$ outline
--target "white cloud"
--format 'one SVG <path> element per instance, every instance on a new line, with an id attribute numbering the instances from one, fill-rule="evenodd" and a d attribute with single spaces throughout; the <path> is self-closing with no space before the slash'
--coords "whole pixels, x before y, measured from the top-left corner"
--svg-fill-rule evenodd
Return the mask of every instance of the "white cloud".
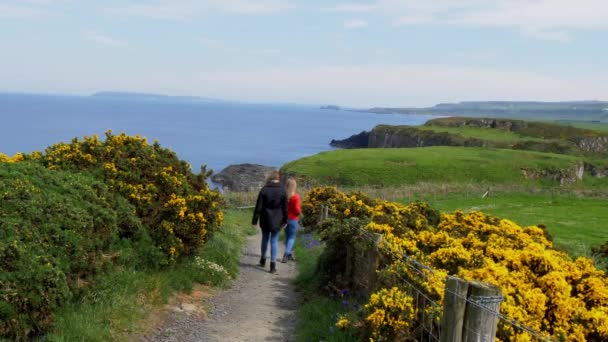
<path id="1" fill-rule="evenodd" d="M 188 21 L 218 12 L 223 12 L 247 15 L 257 15 L 274 14 L 295 8 L 295 6 L 291 1 L 285 0 L 202 0 L 198 1 L 194 0 L 161 0 L 154 3 L 133 3 L 115 7 L 111 7 L 106 10 L 114 15 L 118 15 L 137 16 L 152 19 L 158 19 L 184 21 Z"/>
<path id="2" fill-rule="evenodd" d="M 348 20 L 344 22 L 343 26 L 347 29 L 354 29 L 363 28 L 368 26 L 368 24 L 366 21 L 357 19 L 352 19 L 354 20 Z"/>
<path id="3" fill-rule="evenodd" d="M 73 0 L 24 0 L 24 2 L 36 5 L 49 5 L 54 4 L 71 2 Z"/>
<path id="4" fill-rule="evenodd" d="M 423 24 L 430 23 L 434 21 L 434 19 L 432 16 L 423 14 L 414 14 L 416 15 L 402 16 L 394 21 L 394 26 L 401 26 L 418 25 Z"/>
<path id="5" fill-rule="evenodd" d="M 208 0 L 209 4 L 214 7 L 230 12 L 245 14 L 268 14 L 281 12 L 292 9 L 296 6 L 287 0 Z"/>
<path id="6" fill-rule="evenodd" d="M 523 34 L 537 39 L 555 41 L 565 43 L 569 43 L 573 41 L 572 35 L 564 31 L 558 30 L 544 30 L 532 27 L 523 27 L 521 30 Z"/>
<path id="7" fill-rule="evenodd" d="M 0 4 L 0 18 L 11 19 L 39 19 L 48 17 L 52 14 L 45 10 L 23 5 L 5 4 Z"/>
<path id="8" fill-rule="evenodd" d="M 341 4 L 331 7 L 330 7 L 325 10 L 332 12 L 369 12 L 378 8 L 376 7 L 378 6 L 371 4 L 346 3 L 345 3 L 346 4 Z"/>
<path id="9" fill-rule="evenodd" d="M 281 51 L 279 49 L 265 48 L 267 49 L 262 49 L 250 50 L 247 52 L 251 54 L 262 55 L 272 55 L 279 54 Z"/>
<path id="10" fill-rule="evenodd" d="M 70 3 L 73 0 L 1 0 L 0 7 L 0 18 L 11 19 L 31 19 L 35 20 L 46 19 L 59 16 L 60 15 L 59 6 L 53 6 Z"/>
<path id="11" fill-rule="evenodd" d="M 433 24 L 474 27 L 488 27 L 514 29 L 520 31 L 523 35 L 539 39 L 567 42 L 572 40 L 573 31 L 579 30 L 608 29 L 608 1 L 603 0 L 460 0 L 377 0 L 376 2 L 364 5 L 354 4 L 345 4 L 334 7 L 330 9 L 343 12 L 356 11 L 378 13 L 389 18 L 395 26 Z"/>
<path id="12" fill-rule="evenodd" d="M 88 30 L 83 33 L 85 39 L 104 45 L 117 47 L 126 46 L 127 44 L 126 42 L 113 38 L 103 33 L 96 31 L 92 30 Z"/>

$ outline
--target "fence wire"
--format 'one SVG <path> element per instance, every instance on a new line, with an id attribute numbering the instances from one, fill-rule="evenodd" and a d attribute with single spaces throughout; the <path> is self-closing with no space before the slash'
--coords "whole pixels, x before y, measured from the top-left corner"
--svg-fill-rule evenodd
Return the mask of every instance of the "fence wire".
<path id="1" fill-rule="evenodd" d="M 557 340 L 542 334 L 534 329 L 504 315 L 499 312 L 499 305 L 504 298 L 501 296 L 477 296 L 465 297 L 458 293 L 449 290 L 446 286 L 447 278 L 442 278 L 430 267 L 405 254 L 380 246 L 376 246 L 385 253 L 391 255 L 420 275 L 427 281 L 441 282 L 446 294 L 450 294 L 472 306 L 479 308 L 499 320 L 501 324 L 507 325 L 512 327 L 513 331 L 527 334 L 533 341 L 544 342 L 556 342 Z M 415 303 L 417 311 L 415 322 L 417 325 L 415 329 L 417 341 L 440 342 L 441 330 L 441 317 L 439 316 L 443 311 L 443 305 L 432 299 L 428 293 L 420 288 L 420 286 L 400 275 L 394 274 L 401 281 L 402 281 L 411 297 L 415 299 Z M 376 241 L 375 233 L 361 227 L 357 227 L 360 233 L 372 243 Z M 467 329 L 479 337 L 478 341 L 485 341 L 481 332 L 473 330 L 469 327 L 463 326 L 463 329 Z M 429 279 L 429 274 L 434 275 L 433 279 Z"/>

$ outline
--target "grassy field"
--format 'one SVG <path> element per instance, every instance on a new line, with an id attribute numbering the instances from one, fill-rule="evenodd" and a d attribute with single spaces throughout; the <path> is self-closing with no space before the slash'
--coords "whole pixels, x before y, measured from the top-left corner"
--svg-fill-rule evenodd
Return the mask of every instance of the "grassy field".
<path id="1" fill-rule="evenodd" d="M 529 183 L 523 176 L 521 169 L 562 169 L 581 161 L 578 157 L 515 150 L 453 147 L 428 147 L 428 148 L 394 149 L 359 149 L 324 152 L 288 163 L 283 167 L 282 171 L 318 181 L 324 184 L 332 184 L 354 186 L 369 185 L 390 186 L 423 182 L 460 183 L 485 183 L 489 184 L 506 183 Z"/>
<path id="2" fill-rule="evenodd" d="M 583 121 L 559 121 L 556 123 L 572 126 L 579 128 L 590 129 L 599 131 L 608 132 L 608 123 Z"/>
<path id="3" fill-rule="evenodd" d="M 445 132 L 453 134 L 459 134 L 465 137 L 475 138 L 488 141 L 501 142 L 509 143 L 523 140 L 544 141 L 548 140 L 536 138 L 523 137 L 515 133 L 500 129 L 484 128 L 460 127 L 423 126 L 416 126 L 417 129 L 426 130 L 437 132 Z"/>
<path id="4" fill-rule="evenodd" d="M 292 162 L 284 166 L 283 170 L 300 176 L 310 184 L 337 185 L 344 191 L 361 190 L 375 197 L 404 203 L 422 199 L 443 212 L 477 210 L 511 220 L 521 225 L 544 224 L 553 236 L 557 247 L 566 250 L 573 255 L 590 255 L 590 248 L 608 241 L 608 180 L 585 176 L 583 181 L 571 186 L 560 186 L 554 181 L 530 181 L 524 179 L 520 168 L 540 169 L 562 168 L 579 161 L 577 157 L 523 151 L 492 149 L 449 147 L 431 147 L 433 148 L 340 150 L 322 153 Z M 481 197 L 488 188 L 492 189 L 488 198 Z"/>
<path id="5" fill-rule="evenodd" d="M 43 341 L 129 341 L 147 328 L 151 314 L 157 308 L 168 302 L 169 298 L 179 292 L 189 293 L 196 284 L 202 284 L 223 287 L 229 282 L 227 278 L 203 272 L 195 267 L 190 260 L 183 260 L 170 269 L 155 270 L 117 270 L 102 276 L 96 284 L 81 301 L 67 307 L 57 315 L 57 321 L 53 330 Z M 249 223 L 250 211 L 229 210 L 225 214 L 224 227 L 207 242 L 198 253 L 199 257 L 222 266 L 233 278 L 237 275 L 241 247 L 247 235 L 256 233 Z"/>
<path id="6" fill-rule="evenodd" d="M 570 195 L 543 193 L 491 193 L 489 197 L 466 195 L 455 193 L 446 195 L 433 195 L 403 198 L 400 202 L 408 203 L 414 200 L 423 200 L 443 212 L 451 212 L 456 210 L 469 211 L 479 211 L 499 217 L 508 219 L 524 226 L 540 224 L 545 225 L 554 239 L 556 247 L 563 249 L 576 256 L 581 255 L 590 256 L 590 247 L 600 245 L 608 240 L 608 198 L 581 198 Z"/>

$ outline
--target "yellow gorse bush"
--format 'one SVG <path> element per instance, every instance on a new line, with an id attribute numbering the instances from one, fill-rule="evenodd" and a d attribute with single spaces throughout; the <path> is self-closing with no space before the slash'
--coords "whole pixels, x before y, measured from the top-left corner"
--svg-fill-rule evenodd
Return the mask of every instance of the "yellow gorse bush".
<path id="1" fill-rule="evenodd" d="M 58 143 L 47 148 L 41 159 L 49 169 L 62 169 L 100 173 L 110 186 L 129 200 L 136 208 L 139 216 L 157 245 L 163 250 L 170 261 L 175 260 L 180 254 L 189 254 L 199 247 L 207 236 L 210 230 L 221 225 L 223 220 L 222 208 L 223 200 L 218 192 L 210 190 L 205 180 L 206 172 L 203 167 L 200 174 L 192 173 L 190 165 L 178 159 L 174 152 L 161 147 L 157 141 L 150 145 L 145 137 L 122 134 L 116 135 L 108 130 L 103 141 L 96 136 L 85 137 L 81 140 L 77 138 L 68 143 Z"/>
<path id="2" fill-rule="evenodd" d="M 331 188 L 314 188 L 306 195 L 302 205 L 304 215 L 317 219 L 321 205 L 329 205 L 330 217 L 340 220 L 355 217 L 371 219 L 370 223 L 363 228 L 383 235 L 382 249 L 385 253 L 383 272 L 394 275 L 394 284 L 371 295 L 364 318 L 373 340 L 388 340 L 400 334 L 407 324 L 400 323 L 420 309 L 410 307 L 399 287 L 399 279 L 404 277 L 417 282 L 429 295 L 441 303 L 444 295 L 445 277 L 455 275 L 467 280 L 475 280 L 494 284 L 501 288 L 504 299 L 501 305 L 501 313 L 549 337 L 567 341 L 608 340 L 608 283 L 605 273 L 595 267 L 592 260 L 582 257 L 575 259 L 563 252 L 556 250 L 545 231 L 539 226 L 522 227 L 511 221 L 486 215 L 480 212 L 443 214 L 437 219 L 431 208 L 421 203 L 406 205 L 359 198 L 357 194 L 348 195 Z M 529 335 L 501 321 L 496 339 L 504 341 L 531 341 Z M 402 253 L 435 270 L 422 276 L 396 256 Z"/>
<path id="3" fill-rule="evenodd" d="M 3 153 L 0 153 L 0 162 L 11 163 L 19 162 L 23 161 L 25 157 L 24 156 L 22 153 L 17 153 L 11 157 Z"/>

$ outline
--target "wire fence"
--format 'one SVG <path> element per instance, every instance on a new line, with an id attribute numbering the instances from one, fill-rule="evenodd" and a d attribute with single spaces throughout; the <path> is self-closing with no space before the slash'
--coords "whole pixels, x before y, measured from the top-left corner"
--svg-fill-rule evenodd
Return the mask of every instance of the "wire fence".
<path id="1" fill-rule="evenodd" d="M 551 342 L 558 341 L 500 313 L 500 305 L 504 298 L 500 295 L 484 295 L 478 296 L 474 295 L 468 296 L 451 290 L 446 286 L 447 278 L 439 276 L 434 269 L 401 252 L 394 251 L 379 244 L 378 249 L 383 253 L 399 261 L 411 270 L 424 282 L 434 282 L 430 285 L 441 285 L 445 290 L 445 296 L 450 296 L 484 313 L 486 317 L 501 325 L 510 327 L 513 332 L 527 334 L 531 341 L 544 342 Z M 393 275 L 403 284 L 404 288 L 414 300 L 416 312 L 412 337 L 419 341 L 438 342 L 442 341 L 442 329 L 446 329 L 441 323 L 445 309 L 443 304 L 431 294 L 413 277 L 408 277 L 398 274 Z M 481 331 L 475 326 L 465 324 L 462 328 L 471 336 L 475 336 L 475 341 L 486 342 L 491 340 L 485 332 Z M 356 227 L 360 234 L 370 242 L 377 241 L 377 234 L 361 227 Z"/>

